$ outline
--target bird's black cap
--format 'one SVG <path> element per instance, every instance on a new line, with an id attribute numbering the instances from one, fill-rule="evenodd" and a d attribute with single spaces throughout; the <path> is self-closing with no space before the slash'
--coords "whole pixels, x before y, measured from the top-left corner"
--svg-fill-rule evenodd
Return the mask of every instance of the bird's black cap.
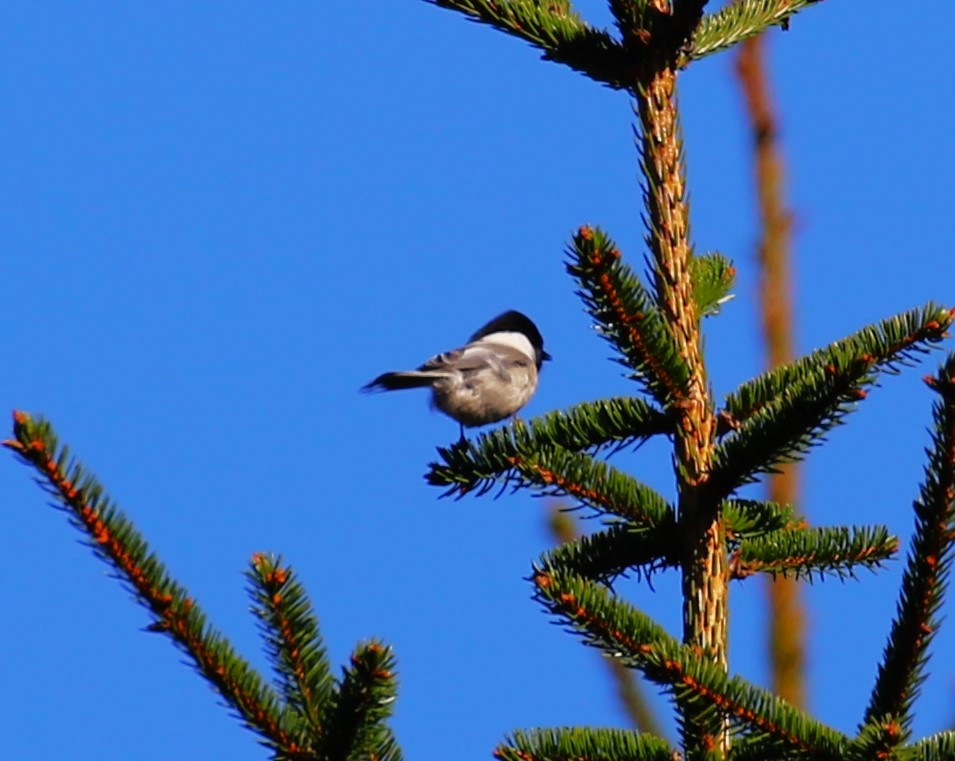
<path id="1" fill-rule="evenodd" d="M 499 315 L 480 328 L 469 340 L 473 342 L 496 332 L 519 332 L 525 335 L 539 355 L 538 367 L 543 360 L 549 360 L 553 358 L 543 349 L 543 338 L 539 330 L 533 321 L 521 312 L 514 310 L 509 310 Z"/>

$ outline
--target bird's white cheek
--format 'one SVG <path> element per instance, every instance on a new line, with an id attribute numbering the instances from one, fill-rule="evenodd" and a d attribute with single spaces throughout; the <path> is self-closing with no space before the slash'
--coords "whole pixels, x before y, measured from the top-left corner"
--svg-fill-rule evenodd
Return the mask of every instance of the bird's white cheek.
<path id="1" fill-rule="evenodd" d="M 523 333 L 517 332 L 497 332 L 484 337 L 477 342 L 505 346 L 514 349 L 520 352 L 525 356 L 533 359 L 536 355 L 536 351 L 527 337 Z"/>

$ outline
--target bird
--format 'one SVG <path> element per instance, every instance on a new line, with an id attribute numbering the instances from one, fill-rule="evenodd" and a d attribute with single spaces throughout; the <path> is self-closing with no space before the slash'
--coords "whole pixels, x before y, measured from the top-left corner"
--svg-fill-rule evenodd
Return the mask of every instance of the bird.
<path id="1" fill-rule="evenodd" d="M 392 371 L 381 374 L 361 388 L 365 392 L 402 390 L 413 388 L 431 388 L 431 405 L 459 423 L 461 440 L 465 440 L 464 427 L 479 427 L 513 417 L 529 400 L 536 390 L 542 363 L 553 358 L 544 350 L 542 335 L 533 321 L 521 312 L 511 309 L 489 321 L 473 334 L 464 346 L 435 355 L 414 370 Z"/>

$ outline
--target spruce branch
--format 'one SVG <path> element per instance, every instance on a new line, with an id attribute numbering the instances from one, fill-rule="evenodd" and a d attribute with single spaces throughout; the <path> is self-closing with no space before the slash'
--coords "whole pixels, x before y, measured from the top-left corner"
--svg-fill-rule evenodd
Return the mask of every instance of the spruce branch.
<path id="1" fill-rule="evenodd" d="M 568 573 L 609 584 L 618 577 L 632 571 L 645 575 L 664 568 L 679 566 L 680 551 L 675 516 L 671 507 L 663 519 L 651 524 L 614 523 L 603 530 L 568 541 L 544 554 L 540 561 L 540 569 Z M 787 528 L 796 534 L 792 507 L 752 500 L 731 500 L 723 504 L 723 511 L 727 537 L 738 548 L 731 558 L 748 560 L 754 551 L 749 548 L 749 541 L 765 535 L 769 544 Z M 793 569 L 812 563 L 811 570 L 819 570 L 816 565 L 824 565 L 823 557 L 831 564 L 848 563 L 845 554 L 865 555 L 865 547 L 856 547 L 863 540 L 854 534 L 833 546 L 817 543 L 817 537 L 811 535 L 801 542 L 804 552 L 785 555 Z M 732 569 L 733 578 L 742 578 L 756 571 L 785 572 L 780 561 L 780 567 L 748 569 L 744 566 Z M 841 561 L 836 560 L 838 548 L 845 550 Z"/>
<path id="2" fill-rule="evenodd" d="M 651 735 L 618 729 L 604 728 L 559 728 L 535 730 L 529 732 L 517 731 L 506 738 L 506 744 L 495 749 L 493 756 L 501 761 L 593 761 L 674 761 L 673 750 L 665 740 Z"/>
<path id="3" fill-rule="evenodd" d="M 913 755 L 907 752 L 903 755 L 895 753 L 905 733 L 901 723 L 894 717 L 888 716 L 880 720 L 871 722 L 865 725 L 853 740 L 850 754 L 850 758 L 869 759 L 889 759 L 900 758 L 910 759 Z"/>
<path id="4" fill-rule="evenodd" d="M 459 11 L 473 21 L 485 24 L 526 41 L 543 52 L 542 59 L 561 63 L 613 89 L 627 89 L 630 85 L 633 71 L 638 62 L 636 51 L 626 48 L 605 31 L 590 26 L 574 11 L 569 0 L 425 0 L 441 8 Z"/>
<path id="5" fill-rule="evenodd" d="M 395 659 L 390 648 L 375 641 L 357 647 L 352 655 L 350 665 L 345 668 L 337 690 L 324 711 L 324 724 L 326 728 L 322 738 L 320 758 L 341 760 L 378 758 L 400 761 L 401 754 L 385 721 L 391 714 L 396 695 Z"/>
<path id="6" fill-rule="evenodd" d="M 868 527 L 842 527 L 804 528 L 777 531 L 760 537 L 742 541 L 730 557 L 730 574 L 733 579 L 742 579 L 757 573 L 768 573 L 812 581 L 815 576 L 833 575 L 839 578 L 852 577 L 859 566 L 873 570 L 879 567 L 898 550 L 898 540 L 883 526 Z"/>
<path id="7" fill-rule="evenodd" d="M 814 755 L 779 748 L 777 744 L 763 736 L 736 736 L 732 747 L 727 756 L 728 761 L 797 761 L 813 761 Z"/>
<path id="8" fill-rule="evenodd" d="M 638 144 L 643 172 L 648 247 L 653 278 L 653 296 L 688 372 L 683 395 L 672 408 L 678 417 L 674 445 L 679 497 L 678 510 L 682 553 L 683 640 L 711 658 L 718 668 L 727 669 L 727 598 L 726 535 L 720 511 L 721 500 L 707 498 L 706 487 L 712 469 L 716 422 L 703 360 L 699 310 L 696 304 L 692 271 L 693 251 L 689 233 L 689 211 L 686 196 L 686 175 L 676 96 L 676 71 L 672 66 L 673 50 L 668 47 L 658 51 L 651 65 L 641 70 L 637 83 Z M 684 746 L 692 759 L 714 751 L 724 756 L 730 742 L 721 716 L 697 712 L 691 701 L 680 700 Z"/>
<path id="9" fill-rule="evenodd" d="M 673 7 L 673 15 L 688 17 L 700 16 L 710 0 L 671 0 Z"/>
<path id="10" fill-rule="evenodd" d="M 672 4 L 673 32 L 670 40 L 680 43 L 679 52 L 683 52 L 692 47 L 692 40 L 702 19 L 708 0 L 671 0 Z"/>
<path id="11" fill-rule="evenodd" d="M 913 745 L 911 755 L 912 761 L 951 761 L 955 756 L 955 731 L 945 731 L 925 738 Z"/>
<path id="12" fill-rule="evenodd" d="M 674 510 L 658 492 L 605 462 L 597 460 L 586 454 L 551 448 L 527 455 L 518 455 L 512 459 L 513 470 L 522 477 L 523 484 L 543 489 L 546 495 L 570 497 L 598 512 L 618 516 L 637 528 L 652 528 L 673 519 Z"/>
<path id="13" fill-rule="evenodd" d="M 153 617 L 149 630 L 167 635 L 187 656 L 198 673 L 211 684 L 246 726 L 260 735 L 264 743 L 284 759 L 311 759 L 306 727 L 296 712 L 283 707 L 278 696 L 224 638 L 207 623 L 205 615 L 181 586 L 171 578 L 162 564 L 130 522 L 107 496 L 96 480 L 59 445 L 54 431 L 48 422 L 17 411 L 14 415 L 14 438 L 2 443 L 39 474 L 39 482 L 69 516 L 72 523 L 87 535 L 93 552 L 111 566 L 124 584 Z"/>
<path id="14" fill-rule="evenodd" d="M 784 29 L 788 29 L 791 17 L 800 10 L 820 2 L 820 0 L 736 0 L 717 12 L 703 16 L 696 29 L 692 46 L 684 52 L 679 60 L 679 66 L 684 67 L 694 60 L 702 58 L 714 52 L 725 49 L 741 41 L 759 34 L 772 26 L 780 26 Z"/>
<path id="15" fill-rule="evenodd" d="M 685 397 L 689 370 L 659 311 L 637 276 L 621 259 L 621 255 L 614 242 L 599 228 L 582 226 L 576 233 L 568 251 L 567 271 L 578 284 L 577 294 L 598 326 L 599 333 L 621 353 L 620 363 L 634 370 L 634 377 L 662 406 Z"/>
<path id="16" fill-rule="evenodd" d="M 808 757 L 833 761 L 845 759 L 849 738 L 767 692 L 738 677 L 728 677 L 720 664 L 702 656 L 697 648 L 679 644 L 647 616 L 609 593 L 604 587 L 576 576 L 539 570 L 534 573 L 535 599 L 593 646 L 631 667 L 640 669 L 648 679 L 662 686 L 682 704 L 690 706 L 701 721 L 711 721 L 721 716 L 728 716 L 739 735 L 761 743 L 766 753 L 764 757 Z"/>
<path id="17" fill-rule="evenodd" d="M 321 714 L 324 706 L 331 699 L 333 686 L 329 663 L 318 627 L 318 622 L 305 591 L 291 568 L 282 565 L 281 558 L 256 552 L 253 556 L 247 574 L 253 614 L 257 617 L 278 682 L 287 703 L 307 721 L 314 735 L 320 736 L 323 731 Z"/>
<path id="18" fill-rule="evenodd" d="M 663 567 L 679 565 L 675 520 L 668 523 L 649 530 L 637 531 L 624 524 L 615 524 L 600 531 L 574 539 L 546 552 L 539 561 L 539 570 L 558 572 L 576 575 L 610 585 L 618 577 L 634 571 L 641 575 L 647 575 Z"/>
<path id="19" fill-rule="evenodd" d="M 87 534 L 94 552 L 108 563 L 154 619 L 148 630 L 166 634 L 187 655 L 200 675 L 210 682 L 247 727 L 258 733 L 279 761 L 372 757 L 399 761 L 400 752 L 389 729 L 383 725 L 394 699 L 393 657 L 389 649 L 375 643 L 359 648 L 339 687 L 331 685 L 328 664 L 308 598 L 291 571 L 273 557 L 256 553 L 247 574 L 254 605 L 286 702 L 281 699 L 219 633 L 210 627 L 198 606 L 172 578 L 129 521 L 108 498 L 99 484 L 59 445 L 50 424 L 17 411 L 14 415 L 14 438 L 2 443 L 40 474 L 40 482 L 69 515 L 72 523 Z"/>
<path id="20" fill-rule="evenodd" d="M 650 50 L 668 60 L 684 53 L 689 49 L 694 32 L 702 17 L 706 0 L 614 0 L 609 0 L 610 9 L 615 18 L 617 27 L 621 34 L 626 49 L 644 52 Z"/>
<path id="21" fill-rule="evenodd" d="M 611 677 L 620 707 L 632 726 L 640 733 L 647 733 L 665 739 L 666 735 L 656 711 L 649 703 L 644 683 L 635 672 L 613 659 L 600 658 Z M 561 509 L 560 503 L 555 503 L 549 511 L 548 527 L 558 547 L 567 545 L 581 538 L 577 529 L 578 521 L 565 509 Z M 607 583 L 612 583 L 612 577 Z"/>
<path id="22" fill-rule="evenodd" d="M 609 0 L 609 8 L 626 47 L 631 48 L 644 48 L 650 44 L 653 36 L 654 28 L 659 26 L 666 16 L 664 11 L 659 7 L 660 3 L 652 0 Z"/>
<path id="23" fill-rule="evenodd" d="M 910 732 L 913 705 L 926 674 L 928 647 L 940 625 L 938 612 L 951 570 L 955 540 L 955 353 L 952 353 L 934 377 L 927 377 L 926 382 L 940 397 L 933 406 L 934 425 L 924 480 L 915 504 L 915 530 L 902 582 L 897 611 L 864 721 L 867 725 L 883 716 L 897 717 L 902 726 L 902 739 Z"/>
<path id="24" fill-rule="evenodd" d="M 547 447 L 534 451 L 527 449 L 508 457 L 509 470 L 499 477 L 504 486 L 510 485 L 512 489 L 533 488 L 543 495 L 569 497 L 598 512 L 618 516 L 640 527 L 653 527 L 672 517 L 673 511 L 664 498 L 654 490 L 605 462 L 596 460 L 588 454 L 571 452 L 557 447 Z M 477 485 L 478 490 L 487 490 L 483 485 Z"/>
<path id="25" fill-rule="evenodd" d="M 666 414 L 641 399 L 626 397 L 578 404 L 565 411 L 552 412 L 525 422 L 519 422 L 482 435 L 475 442 L 458 442 L 447 448 L 437 448 L 443 463 L 431 463 L 426 479 L 432 485 L 448 487 L 445 494 L 461 496 L 474 490 L 483 494 L 514 470 L 515 458 L 523 458 L 545 449 L 559 448 L 570 451 L 589 450 L 594 453 L 610 447 L 613 452 L 632 444 L 639 444 L 652 436 L 672 432 L 673 424 Z"/>
<path id="26" fill-rule="evenodd" d="M 878 371 L 893 372 L 942 339 L 952 320 L 952 311 L 931 304 L 921 310 L 913 310 L 868 327 L 856 334 L 747 383 L 727 398 L 727 414 L 741 424 L 717 446 L 710 488 L 716 497 L 723 498 L 739 486 L 754 481 L 758 473 L 773 473 L 779 464 L 799 460 L 851 411 L 866 394 L 864 387 L 875 383 Z"/>
<path id="27" fill-rule="evenodd" d="M 676 75 L 671 69 L 657 67 L 639 79 L 636 103 L 639 126 L 636 133 L 641 165 L 645 179 L 644 200 L 646 206 L 647 244 L 650 254 L 649 264 L 653 278 L 652 298 L 662 314 L 664 323 L 673 335 L 678 354 L 687 368 L 681 376 L 687 380 L 696 368 L 695 363 L 702 362 L 699 350 L 699 329 L 694 284 L 691 272 L 693 253 L 689 238 L 689 216 L 686 194 L 682 137 L 676 104 Z M 685 397 L 689 389 L 684 387 L 679 397 Z"/>
<path id="28" fill-rule="evenodd" d="M 830 366 L 843 367 L 857 362 L 894 373 L 904 366 L 915 365 L 919 354 L 924 354 L 945 338 L 955 316 L 955 310 L 931 302 L 922 307 L 912 309 L 863 328 L 855 333 L 794 361 L 775 368 L 742 384 L 725 398 L 724 409 L 737 425 L 743 423 L 765 406 L 791 392 L 794 385 L 812 379 L 813 375 L 828 372 L 831 376 Z"/>
<path id="29" fill-rule="evenodd" d="M 737 544 L 742 540 L 750 539 L 787 528 L 797 528 L 794 518 L 795 512 L 791 505 L 782 505 L 769 501 L 736 499 L 724 502 L 722 508 L 728 542 Z"/>
<path id="30" fill-rule="evenodd" d="M 759 473 L 777 473 L 779 464 L 800 461 L 812 447 L 821 443 L 826 432 L 841 423 L 843 418 L 866 396 L 864 386 L 873 384 L 877 378 L 866 362 L 857 362 L 845 368 L 834 368 L 834 372 L 822 373 L 793 387 L 786 394 L 763 407 L 717 446 L 714 456 L 714 467 L 709 487 L 714 498 L 725 498 L 740 486 L 756 481 Z"/>
<path id="31" fill-rule="evenodd" d="M 744 737 L 736 737 L 726 757 L 728 761 L 788 761 L 789 756 L 782 752 L 772 749 L 772 745 L 763 739 L 756 739 Z"/>

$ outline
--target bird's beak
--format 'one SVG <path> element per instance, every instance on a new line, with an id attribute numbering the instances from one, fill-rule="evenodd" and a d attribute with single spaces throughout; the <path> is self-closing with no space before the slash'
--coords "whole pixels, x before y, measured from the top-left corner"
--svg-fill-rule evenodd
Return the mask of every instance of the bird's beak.
<path id="1" fill-rule="evenodd" d="M 553 359 L 553 358 L 550 354 L 543 350 L 542 355 L 542 360 L 545 361 L 549 361 Z"/>

